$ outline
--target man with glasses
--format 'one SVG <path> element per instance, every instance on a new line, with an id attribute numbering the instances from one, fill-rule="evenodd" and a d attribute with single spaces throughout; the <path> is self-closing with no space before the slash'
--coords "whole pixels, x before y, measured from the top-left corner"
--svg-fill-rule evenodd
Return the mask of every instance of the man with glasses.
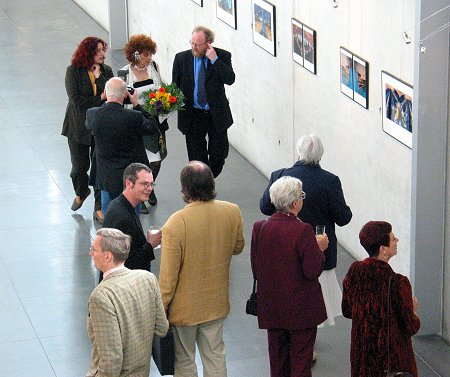
<path id="1" fill-rule="evenodd" d="M 200 161 L 210 166 L 215 178 L 221 173 L 229 148 L 227 129 L 233 124 L 233 120 L 224 85 L 232 85 L 236 79 L 231 62 L 231 55 L 228 51 L 211 47 L 214 40 L 214 34 L 209 28 L 198 26 L 193 30 L 190 42 L 191 49 L 176 54 L 173 65 L 172 79 L 182 91 L 186 97 L 185 110 L 178 112 L 178 128 L 185 136 L 189 161 L 195 160 Z"/>
<path id="2" fill-rule="evenodd" d="M 130 253 L 124 265 L 130 269 L 139 269 L 151 271 L 151 261 L 155 258 L 153 249 L 161 243 L 161 233 L 160 231 L 155 234 L 151 234 L 150 232 L 144 233 L 139 217 L 136 212 L 136 208 L 141 203 L 148 200 L 148 198 L 153 189 L 154 184 L 151 169 L 146 165 L 139 163 L 131 163 L 125 170 L 123 174 L 124 191 L 110 203 L 104 222 L 105 227 L 118 229 L 131 237 Z M 99 280 L 102 281 L 102 273 Z"/>
<path id="3" fill-rule="evenodd" d="M 124 266 L 130 249 L 130 238 L 118 229 L 104 228 L 97 232 L 90 251 L 95 266 L 104 273 L 104 279 L 94 290 L 89 299 L 88 333 L 93 346 L 91 367 L 86 376 L 149 376 L 152 342 L 154 335 L 165 336 L 169 326 L 164 310 L 156 276 L 146 271 L 132 271 Z"/>

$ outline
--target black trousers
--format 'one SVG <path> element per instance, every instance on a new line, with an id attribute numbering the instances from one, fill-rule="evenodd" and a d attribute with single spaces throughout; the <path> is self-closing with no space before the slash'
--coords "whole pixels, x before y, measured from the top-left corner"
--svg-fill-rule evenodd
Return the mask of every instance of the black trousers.
<path id="1" fill-rule="evenodd" d="M 228 155 L 229 149 L 229 144 L 226 130 L 216 130 L 214 126 L 212 117 L 210 112 L 201 110 L 193 109 L 192 124 L 186 134 L 186 143 L 189 161 L 195 160 L 200 161 L 208 165 L 211 169 L 214 177 L 217 177 L 221 172 L 225 163 L 225 160 Z"/>
<path id="2" fill-rule="evenodd" d="M 95 149 L 94 142 L 90 145 L 79 144 L 78 142 L 68 138 L 68 142 L 72 166 L 70 174 L 74 190 L 77 196 L 83 198 L 87 195 L 89 183 L 89 175 L 88 173 L 91 166 L 91 161 L 93 157 Z M 101 191 L 95 188 L 94 189 L 94 202 L 95 200 L 94 211 L 101 210 Z"/>

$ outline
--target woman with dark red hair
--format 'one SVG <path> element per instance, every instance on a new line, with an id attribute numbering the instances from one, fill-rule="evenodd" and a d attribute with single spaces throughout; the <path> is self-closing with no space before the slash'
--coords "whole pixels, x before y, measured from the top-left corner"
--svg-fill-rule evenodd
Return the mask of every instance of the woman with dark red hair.
<path id="1" fill-rule="evenodd" d="M 104 91 L 106 82 L 113 76 L 112 69 L 104 63 L 107 46 L 106 42 L 96 37 L 86 37 L 78 46 L 72 57 L 71 64 L 67 68 L 65 78 L 66 91 L 69 99 L 63 124 L 62 134 L 68 138 L 72 167 L 70 175 L 76 196 L 70 208 L 74 211 L 78 210 L 91 192 L 88 186 L 95 181 L 95 167 L 91 168 L 91 179 L 89 179 L 88 171 L 91 166 L 91 160 L 94 154 L 94 140 L 90 130 L 86 130 L 85 123 L 86 112 L 88 108 L 100 106 L 106 99 Z M 94 188 L 95 205 L 94 210 L 94 218 L 101 222 L 103 221 L 103 214 L 101 210 L 101 191 Z"/>
<path id="2" fill-rule="evenodd" d="M 343 289 L 342 310 L 345 317 L 352 319 L 351 348 L 351 377 L 378 377 L 386 375 L 386 370 L 407 372 L 417 377 L 417 370 L 411 340 L 411 336 L 417 333 L 420 327 L 420 320 L 416 313 L 418 306 L 418 299 L 412 296 L 412 291 L 410 283 L 407 277 L 394 272 L 388 263 L 391 257 L 397 255 L 397 244 L 399 240 L 393 234 L 391 224 L 383 221 L 371 221 L 362 228 L 359 235 L 360 242 L 369 255 L 365 260 L 353 263 L 350 267 L 343 283 Z"/>

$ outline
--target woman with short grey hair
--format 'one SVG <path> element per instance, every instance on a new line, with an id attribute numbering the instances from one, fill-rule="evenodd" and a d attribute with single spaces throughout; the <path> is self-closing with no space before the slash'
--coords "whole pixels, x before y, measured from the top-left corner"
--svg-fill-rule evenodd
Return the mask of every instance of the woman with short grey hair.
<path id="1" fill-rule="evenodd" d="M 328 246 L 328 239 L 326 235 L 318 241 L 315 236 L 312 226 L 301 221 L 297 216 L 302 208 L 305 195 L 302 189 L 302 182 L 295 177 L 285 176 L 274 182 L 270 188 L 270 198 L 277 211 L 267 220 L 259 221 L 254 224 L 251 245 L 251 264 L 254 277 L 257 281 L 258 307 L 258 328 L 267 329 L 271 376 L 311 376 L 311 367 L 313 359 L 313 351 L 318 325 L 327 318 L 325 305 L 318 278 L 322 271 L 325 258 L 323 252 Z"/>

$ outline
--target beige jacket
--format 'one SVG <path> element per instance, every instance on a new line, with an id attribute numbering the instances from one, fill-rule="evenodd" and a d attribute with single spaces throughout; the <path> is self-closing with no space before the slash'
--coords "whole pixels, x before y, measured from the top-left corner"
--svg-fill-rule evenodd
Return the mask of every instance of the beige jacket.
<path id="1" fill-rule="evenodd" d="M 216 200 L 206 202 L 197 201 L 190 203 L 183 209 L 173 214 L 162 228 L 162 244 L 160 274 L 160 287 L 164 306 L 168 312 L 169 322 L 176 326 L 187 326 L 205 322 L 227 316 L 230 310 L 229 295 L 229 271 L 232 256 L 241 252 L 244 248 L 243 221 L 239 207 L 232 203 Z"/>
<path id="2" fill-rule="evenodd" d="M 127 376 L 140 377 L 148 377 L 150 370 L 150 360 L 154 333 L 163 337 L 167 332 L 169 325 L 163 307 L 156 277 L 151 272 L 140 270 L 130 270 L 125 268 L 109 274 L 94 290 L 89 299 L 88 333 L 93 346 L 91 367 L 85 377 L 106 377 L 123 377 Z"/>

